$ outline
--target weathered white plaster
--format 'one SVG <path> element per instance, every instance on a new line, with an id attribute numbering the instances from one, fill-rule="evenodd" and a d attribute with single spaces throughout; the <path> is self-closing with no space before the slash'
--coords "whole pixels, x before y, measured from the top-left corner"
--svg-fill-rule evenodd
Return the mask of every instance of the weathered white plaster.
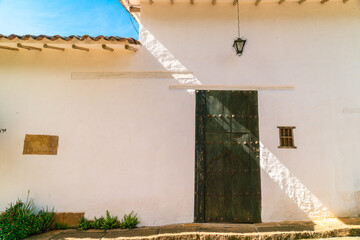
<path id="1" fill-rule="evenodd" d="M 87 217 L 103 215 L 107 209 L 118 216 L 135 209 L 144 225 L 157 225 L 193 221 L 194 199 L 194 185 L 195 97 L 186 92 L 169 90 L 169 85 L 180 84 L 227 85 L 292 85 L 297 87 L 286 91 L 259 91 L 259 106 L 260 136 L 262 144 L 262 221 L 297 220 L 328 216 L 354 216 L 359 213 L 360 167 L 356 150 L 359 144 L 360 127 L 358 114 L 345 114 L 344 109 L 360 107 L 358 78 L 360 66 L 360 11 L 359 2 L 350 0 L 347 4 L 330 1 L 324 5 L 314 2 L 306 2 L 300 6 L 295 3 L 264 3 L 256 7 L 252 4 L 241 4 L 241 32 L 249 40 L 243 56 L 237 58 L 231 48 L 232 42 L 237 33 L 235 8 L 230 4 L 184 4 L 152 4 L 143 2 L 141 36 L 144 46 L 135 53 L 123 50 L 112 52 L 95 49 L 87 53 L 74 50 L 33 52 L 22 50 L 18 52 L 0 51 L 0 127 L 8 130 L 0 135 L 0 210 L 18 197 L 25 197 L 28 189 L 39 204 L 54 206 L 59 211 L 85 211 Z M 109 79 L 71 80 L 71 72 L 171 71 L 194 71 L 194 76 L 177 76 L 173 79 Z M 25 134 L 45 134 L 60 135 L 58 156 L 24 156 L 22 150 Z M 278 149 L 278 128 L 281 124 L 294 126 L 296 150 Z"/>

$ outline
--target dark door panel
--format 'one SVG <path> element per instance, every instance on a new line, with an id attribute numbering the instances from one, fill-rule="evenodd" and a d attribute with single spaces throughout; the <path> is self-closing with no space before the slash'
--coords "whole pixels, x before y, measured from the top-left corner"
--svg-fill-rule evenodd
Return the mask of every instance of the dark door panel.
<path id="1" fill-rule="evenodd" d="M 195 222 L 261 222 L 261 208 L 259 150 L 257 91 L 198 91 L 196 97 L 196 157 Z"/>

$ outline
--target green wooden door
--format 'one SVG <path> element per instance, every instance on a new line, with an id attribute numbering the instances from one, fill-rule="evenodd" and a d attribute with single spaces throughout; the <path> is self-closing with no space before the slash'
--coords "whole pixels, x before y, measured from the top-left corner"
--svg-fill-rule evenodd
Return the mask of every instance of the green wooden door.
<path id="1" fill-rule="evenodd" d="M 196 145 L 195 188 L 195 222 L 227 222 L 231 223 L 242 222 L 261 222 L 261 190 L 260 181 L 258 116 L 257 91 L 198 91 L 196 95 Z"/>

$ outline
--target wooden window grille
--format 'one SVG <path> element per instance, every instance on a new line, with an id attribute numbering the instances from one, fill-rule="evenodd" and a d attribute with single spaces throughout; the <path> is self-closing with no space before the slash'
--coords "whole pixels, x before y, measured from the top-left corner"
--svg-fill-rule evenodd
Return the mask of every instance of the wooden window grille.
<path id="1" fill-rule="evenodd" d="M 291 126 L 280 126 L 279 129 L 280 144 L 279 148 L 296 148 L 296 146 L 294 144 L 294 138 L 293 129 L 295 129 L 295 127 Z"/>

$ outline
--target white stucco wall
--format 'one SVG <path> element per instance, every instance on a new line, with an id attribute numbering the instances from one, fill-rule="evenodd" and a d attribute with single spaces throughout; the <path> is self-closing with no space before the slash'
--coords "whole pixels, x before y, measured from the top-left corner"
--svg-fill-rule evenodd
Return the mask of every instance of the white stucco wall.
<path id="1" fill-rule="evenodd" d="M 0 124 L 8 130 L 1 135 L 0 146 L 0 193 L 0 209 L 4 209 L 10 201 L 14 201 L 19 197 L 25 199 L 27 190 L 31 190 L 31 195 L 40 206 L 54 206 L 57 211 L 80 212 L 85 211 L 87 217 L 104 215 L 107 208 L 112 213 L 120 216 L 133 210 L 138 213 L 142 224 L 149 225 L 163 224 L 171 222 L 185 222 L 192 218 L 192 210 L 188 207 L 193 205 L 193 150 L 188 151 L 187 138 L 193 131 L 194 125 L 192 115 L 194 109 L 192 97 L 185 92 L 172 92 L 168 90 L 168 80 L 159 79 L 71 80 L 71 72 L 98 71 L 145 70 L 146 60 L 151 61 L 144 53 L 140 59 L 134 59 L 135 54 L 124 50 L 119 53 L 113 53 L 101 50 L 86 52 L 71 50 L 64 52 L 44 50 L 42 52 L 22 51 L 18 52 L 2 51 L 0 59 Z M 22 155 L 22 151 L 25 134 L 46 134 L 59 136 L 58 156 Z M 178 116 L 191 116 L 187 119 Z"/>
<path id="2" fill-rule="evenodd" d="M 262 160 L 262 193 L 263 221 L 306 219 L 321 216 L 353 216 L 358 214 L 359 173 L 360 169 L 356 155 L 356 147 L 359 142 L 359 110 L 358 83 L 360 55 L 360 34 L 359 1 L 352 1 L 347 4 L 340 2 L 330 2 L 323 5 L 317 2 L 308 2 L 302 5 L 295 3 L 286 3 L 280 6 L 275 3 L 263 3 L 256 7 L 252 4 L 240 4 L 241 35 L 248 40 L 243 57 L 236 57 L 231 50 L 232 41 L 236 36 L 236 11 L 230 4 L 196 4 L 192 6 L 188 4 L 155 4 L 151 6 L 145 1 L 142 5 L 142 22 L 145 28 L 175 56 L 188 70 L 192 70 L 199 81 L 203 84 L 252 85 L 295 85 L 295 89 L 287 91 L 260 91 L 259 96 L 260 138 L 264 146 Z M 278 149 L 278 126 L 296 126 L 295 137 L 296 150 Z M 344 113 L 344 109 L 349 108 L 351 113 Z"/>
<path id="3" fill-rule="evenodd" d="M 6 128 L 7 132 L 0 135 L 0 210 L 18 197 L 25 198 L 28 188 L 38 204 L 53 206 L 59 211 L 85 211 L 87 217 L 99 216 L 107 210 L 119 215 L 135 210 L 139 215 L 143 225 L 158 225 L 170 223 L 192 222 L 194 205 L 194 119 L 195 97 L 186 91 L 168 89 L 169 84 L 178 84 L 177 79 L 148 79 L 70 80 L 71 72 L 90 71 L 173 70 L 186 69 L 195 73 L 196 80 L 204 84 L 255 85 L 295 85 L 295 89 L 286 91 L 259 91 L 260 136 L 262 144 L 262 221 L 296 220 L 307 219 L 325 212 L 325 206 L 336 216 L 353 216 L 358 214 L 357 201 L 360 184 L 360 169 L 356 152 L 359 141 L 360 99 L 358 95 L 360 67 L 360 7 L 358 1 L 351 0 L 346 4 L 331 1 L 324 5 L 312 2 L 301 5 L 294 3 L 263 3 L 256 7 L 251 4 L 241 5 L 241 34 L 248 39 L 244 55 L 237 58 L 231 48 L 232 42 L 236 35 L 236 13 L 231 4 L 173 4 L 142 4 L 143 39 L 145 46 L 136 53 L 123 51 L 115 53 L 97 50 L 88 53 L 74 50 L 64 52 L 0 51 L 0 128 Z M 36 156 L 21 155 L 25 134 L 53 134 L 60 136 L 58 156 Z M 278 128 L 282 125 L 296 126 L 295 137 L 296 150 L 278 149 Z M 148 49 L 147 43 L 162 43 Z"/>

